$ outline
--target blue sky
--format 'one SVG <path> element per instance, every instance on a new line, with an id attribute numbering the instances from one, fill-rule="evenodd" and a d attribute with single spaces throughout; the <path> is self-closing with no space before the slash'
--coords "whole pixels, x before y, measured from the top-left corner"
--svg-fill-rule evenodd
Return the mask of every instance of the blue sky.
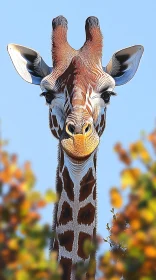
<path id="1" fill-rule="evenodd" d="M 46 0 L 42 1 L 30 0 L 24 1 L 16 0 L 12 1 L 6 0 L 1 3 L 1 12 L 0 23 L 1 29 L 0 50 L 1 72 L 0 109 L 0 118 L 2 122 L 2 132 L 3 138 L 9 140 L 9 144 L 8 148 L 10 152 L 15 152 L 20 155 L 19 160 L 21 164 L 26 160 L 30 160 L 34 171 L 37 177 L 37 181 L 36 188 L 42 192 L 50 187 L 55 189 L 55 175 L 57 163 L 57 148 L 58 142 L 51 135 L 48 124 L 48 108 L 45 104 L 44 98 L 38 97 L 41 92 L 39 87 L 24 82 L 16 72 L 7 53 L 6 49 L 7 43 L 16 43 L 38 50 L 45 61 L 51 67 L 51 22 L 53 18 L 59 15 L 64 15 L 68 21 L 68 41 L 75 49 L 79 49 L 83 44 L 85 40 L 85 21 L 87 17 L 93 15 L 99 18 L 102 32 L 104 37 L 103 56 L 103 65 L 106 65 L 114 52 L 120 49 L 137 44 L 143 44 L 145 51 L 140 66 L 134 78 L 128 84 L 115 88 L 119 96 L 112 98 L 111 103 L 107 111 L 107 125 L 104 133 L 101 139 L 98 155 L 98 169 L 97 173 L 98 181 L 98 231 L 103 237 L 107 237 L 106 223 L 109 222 L 111 215 L 110 211 L 109 190 L 111 186 L 119 185 L 119 173 L 123 166 L 118 160 L 116 155 L 113 151 L 113 146 L 117 141 L 121 141 L 126 148 L 129 143 L 137 139 L 142 129 L 149 133 L 154 126 L 156 115 L 156 105 L 155 72 L 156 59 L 155 55 L 156 43 L 155 35 L 156 19 L 156 4 L 155 0 L 144 1 L 125 1 L 121 0 L 117 1 L 110 0 L 108 1 L 100 0 L 94 1 L 90 0 L 78 1 L 54 1 Z M 52 207 L 48 207 L 42 214 L 43 220 L 52 224 Z"/>

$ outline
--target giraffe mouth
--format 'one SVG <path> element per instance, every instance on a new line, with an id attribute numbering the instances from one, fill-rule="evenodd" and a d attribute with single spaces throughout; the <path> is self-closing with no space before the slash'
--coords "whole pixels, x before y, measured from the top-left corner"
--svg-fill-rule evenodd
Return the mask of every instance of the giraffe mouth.
<path id="1" fill-rule="evenodd" d="M 90 156 L 95 150 L 99 144 L 99 137 L 98 135 L 94 133 L 92 136 L 88 137 L 85 137 L 87 136 L 81 134 L 77 134 L 72 137 L 66 136 L 62 137 L 61 141 L 61 145 L 64 150 L 70 157 L 78 159 L 84 159 Z"/>

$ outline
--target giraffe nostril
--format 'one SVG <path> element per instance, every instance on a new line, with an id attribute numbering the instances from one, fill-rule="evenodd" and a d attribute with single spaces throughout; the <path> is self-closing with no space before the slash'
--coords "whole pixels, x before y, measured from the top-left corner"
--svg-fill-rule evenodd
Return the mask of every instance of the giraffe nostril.
<path id="1" fill-rule="evenodd" d="M 83 134 L 88 134 L 91 130 L 91 124 L 89 123 L 85 125 L 83 129 Z"/>
<path id="2" fill-rule="evenodd" d="M 73 124 L 69 123 L 66 125 L 66 131 L 68 134 L 72 134 L 73 135 L 75 131 L 75 126 Z"/>
<path id="3" fill-rule="evenodd" d="M 91 129 L 91 125 L 88 124 L 86 128 L 85 129 L 85 133 L 86 133 Z"/>
<path id="4" fill-rule="evenodd" d="M 71 124 L 69 124 L 68 129 L 72 134 L 73 134 L 75 130 L 75 126 Z"/>

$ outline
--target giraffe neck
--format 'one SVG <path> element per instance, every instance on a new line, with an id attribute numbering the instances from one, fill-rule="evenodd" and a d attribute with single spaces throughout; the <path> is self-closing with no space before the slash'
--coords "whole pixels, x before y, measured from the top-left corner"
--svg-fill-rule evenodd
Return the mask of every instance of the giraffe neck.
<path id="1" fill-rule="evenodd" d="M 82 262 L 87 266 L 90 261 L 90 254 L 84 250 L 84 246 L 85 240 L 93 241 L 95 239 L 96 229 L 96 151 L 86 160 L 81 162 L 77 162 L 73 160 L 60 148 L 59 163 L 57 174 L 57 191 L 59 194 L 59 200 L 56 208 L 54 220 L 55 220 L 55 230 L 56 234 L 55 249 L 57 246 L 58 254 L 58 260 L 63 268 L 63 280 L 74 280 L 76 279 L 74 266 L 75 267 L 77 263 Z"/>

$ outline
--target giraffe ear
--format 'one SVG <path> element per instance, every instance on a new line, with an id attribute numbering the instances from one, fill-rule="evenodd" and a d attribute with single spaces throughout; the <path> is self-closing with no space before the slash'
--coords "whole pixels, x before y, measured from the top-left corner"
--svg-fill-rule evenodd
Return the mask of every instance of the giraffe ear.
<path id="1" fill-rule="evenodd" d="M 136 46 L 129 47 L 119 51 L 115 53 L 114 54 L 111 59 L 107 66 L 104 69 L 105 73 L 106 72 L 114 78 L 116 86 L 122 85 L 128 82 L 132 79 L 136 72 L 139 65 L 140 60 L 144 50 L 143 46 L 139 45 L 134 45 Z"/>
<path id="2" fill-rule="evenodd" d="M 21 77 L 26 81 L 33 84 L 39 85 L 42 79 L 46 76 L 51 73 L 52 69 L 45 63 L 39 53 L 34 50 L 27 48 L 26 47 L 14 44 L 9 44 L 7 48 L 8 52 L 13 63 L 15 68 Z"/>

